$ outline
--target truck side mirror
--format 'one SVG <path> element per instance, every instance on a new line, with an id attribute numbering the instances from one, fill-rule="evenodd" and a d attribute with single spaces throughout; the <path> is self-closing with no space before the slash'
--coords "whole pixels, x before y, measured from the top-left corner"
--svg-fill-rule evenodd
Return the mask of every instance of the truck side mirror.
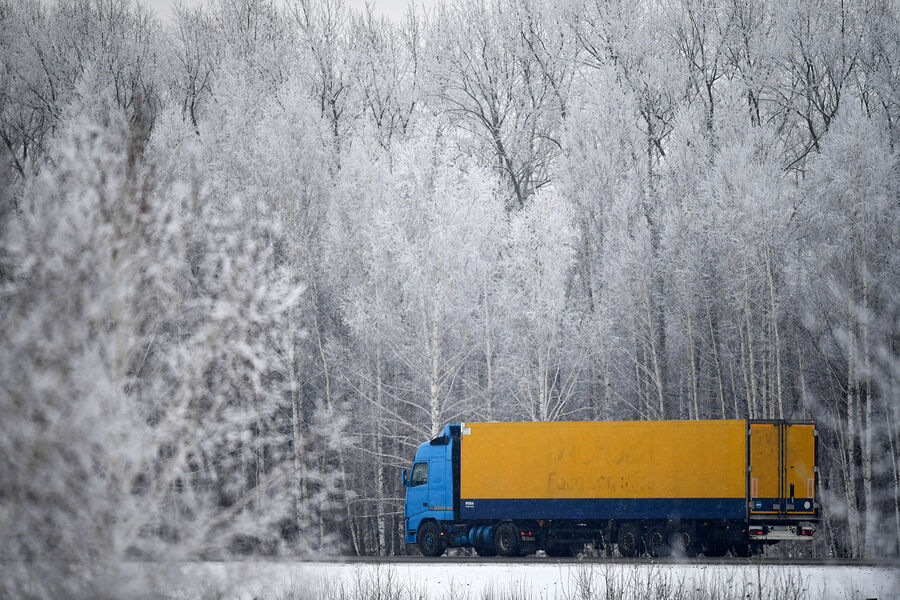
<path id="1" fill-rule="evenodd" d="M 402 483 L 404 487 L 408 487 L 408 474 L 409 474 L 407 469 L 403 469 L 402 472 Z"/>

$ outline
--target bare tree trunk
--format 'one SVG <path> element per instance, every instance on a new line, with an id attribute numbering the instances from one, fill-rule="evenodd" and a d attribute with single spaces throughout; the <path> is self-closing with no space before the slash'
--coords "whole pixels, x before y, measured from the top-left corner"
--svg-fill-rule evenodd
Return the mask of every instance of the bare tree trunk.
<path id="1" fill-rule="evenodd" d="M 342 445 L 338 445 L 337 450 L 338 464 L 342 489 L 341 491 L 344 496 L 344 503 L 347 519 L 347 523 L 350 529 L 351 541 L 351 545 L 355 554 L 359 555 L 358 541 L 357 543 L 356 534 L 352 525 L 352 508 L 346 497 L 347 492 L 349 488 L 345 463 L 344 453 L 344 449 Z M 332 423 L 336 422 L 331 386 L 330 371 L 322 340 L 318 323 L 318 317 L 314 313 L 314 325 L 316 333 L 317 346 L 322 363 L 325 382 L 325 394 L 326 408 Z"/>
<path id="2" fill-rule="evenodd" d="M 254 393 L 254 398 L 253 407 L 255 419 L 255 425 L 257 440 L 256 448 L 254 448 L 255 472 L 255 477 L 254 486 L 258 486 L 263 479 L 264 465 L 264 450 L 258 442 L 262 437 L 263 426 L 261 416 L 258 408 L 259 402 Z M 256 509 L 261 508 L 264 494 L 257 494 L 255 498 Z"/>
<path id="3" fill-rule="evenodd" d="M 383 399 L 382 381 L 383 377 L 382 368 L 382 352 L 380 344 L 376 350 L 375 381 L 375 403 L 376 414 L 374 419 L 375 423 L 375 439 L 376 467 L 375 471 L 376 497 L 376 539 L 378 555 L 383 557 L 385 550 L 386 523 L 384 517 L 385 498 L 384 479 L 384 459 L 383 438 L 380 421 L 384 412 L 382 404 Z"/>
<path id="4" fill-rule="evenodd" d="M 490 302 L 488 290 L 488 274 L 485 272 L 483 280 L 483 299 L 484 333 L 484 346 L 486 369 L 486 388 L 485 417 L 487 421 L 492 421 L 494 417 L 493 402 L 493 396 L 494 392 L 493 383 L 493 349 L 491 325 Z"/>
<path id="5" fill-rule="evenodd" d="M 821 516 L 829 546 L 833 549 L 836 547 L 835 533 L 834 532 L 833 518 L 830 512 L 830 508 L 828 503 L 821 503 Z M 824 490 L 821 476 L 817 481 L 816 490 L 816 498 L 822 499 Z"/>
<path id="6" fill-rule="evenodd" d="M 294 332 L 291 330 L 288 345 L 288 356 L 290 381 L 292 437 L 292 450 L 295 502 L 295 518 L 299 532 L 303 535 L 307 530 L 306 511 L 304 505 L 305 495 L 305 475 L 303 466 L 302 451 L 304 444 L 301 425 L 301 409 L 297 376 Z"/>
<path id="7" fill-rule="evenodd" d="M 248 474 L 247 451 L 242 442 L 240 449 L 241 465 L 241 492 L 242 498 L 247 492 L 247 480 Z M 239 399 L 239 409 L 241 413 L 242 422 L 247 423 L 246 413 L 247 414 L 243 396 L 241 395 Z"/>
<path id="8" fill-rule="evenodd" d="M 718 385 L 718 392 L 721 414 L 721 419 L 726 419 L 726 408 L 724 396 L 724 387 L 722 377 L 721 361 L 719 355 L 719 345 L 717 331 L 713 324 L 708 298 L 703 300 L 706 308 L 707 320 L 709 327 L 711 339 L 711 344 L 713 351 L 714 361 L 716 369 L 716 377 Z"/>
<path id="9" fill-rule="evenodd" d="M 633 355 L 635 385 L 638 397 L 638 404 L 641 408 L 641 411 L 644 411 L 647 405 L 647 401 L 645 397 L 643 381 L 643 376 L 641 368 L 641 363 L 644 353 L 642 349 L 644 345 L 642 339 L 640 349 L 638 342 L 638 333 L 635 328 L 632 333 Z"/>
<path id="10" fill-rule="evenodd" d="M 653 292 L 658 293 L 661 299 L 663 295 L 663 280 L 657 261 L 660 245 L 660 227 L 657 204 L 654 165 L 656 161 L 656 141 L 652 118 L 645 115 L 647 126 L 647 191 L 644 206 L 645 217 L 650 228 L 651 266 L 650 280 L 645 289 L 653 366 L 659 409 L 659 417 L 663 419 L 667 418 L 665 399 L 665 386 L 667 382 L 666 349 L 666 321 L 663 303 L 655 301 Z"/>
<path id="11" fill-rule="evenodd" d="M 547 367 L 543 353 L 540 356 L 538 363 L 538 383 L 537 410 L 536 412 L 538 421 L 547 421 L 547 400 L 546 396 L 547 376 Z"/>
<path id="12" fill-rule="evenodd" d="M 867 267 L 863 263 L 862 270 L 863 303 L 861 324 L 862 330 L 862 348 L 864 364 L 865 390 L 865 400 L 862 443 L 863 487 L 865 508 L 864 547 L 864 556 L 869 557 L 874 555 L 874 543 L 880 519 L 875 505 L 873 491 L 872 454 L 872 403 L 871 366 L 869 340 L 868 316 L 868 280 Z"/>
<path id="13" fill-rule="evenodd" d="M 762 348 L 760 349 L 761 377 L 761 400 L 762 412 L 767 419 L 772 419 L 773 415 L 771 399 L 769 392 L 769 386 L 771 379 L 769 375 L 769 366 L 770 362 L 767 355 L 769 346 L 761 342 Z M 765 322 L 766 334 L 770 328 L 768 320 L 766 318 Z"/>
<path id="14" fill-rule="evenodd" d="M 896 546 L 897 554 L 900 555 L 900 471 L 898 467 L 897 453 L 898 449 L 895 440 L 895 431 L 892 416 L 893 407 L 889 404 L 888 395 L 884 394 L 882 396 L 884 401 L 886 418 L 887 436 L 892 464 L 892 473 L 895 493 L 894 494 L 895 524 L 896 530 Z"/>
<path id="15" fill-rule="evenodd" d="M 806 382 L 803 364 L 802 351 L 798 351 L 797 355 L 798 357 L 798 372 L 800 380 L 801 392 L 801 402 L 802 406 L 806 407 L 810 406 L 808 404 Z"/>
<path id="16" fill-rule="evenodd" d="M 609 356 L 608 352 L 605 352 L 603 362 L 603 401 L 601 408 L 600 418 L 602 419 L 608 417 L 608 409 L 611 396 L 610 394 L 611 390 L 611 380 L 610 373 Z"/>
<path id="17" fill-rule="evenodd" d="M 740 323 L 738 328 L 740 339 L 741 361 L 741 372 L 745 388 L 745 392 L 747 407 L 747 416 L 751 419 L 756 418 L 756 409 L 751 387 L 751 379 L 749 373 L 749 364 L 750 360 L 747 356 L 747 348 L 745 330 L 745 323 Z"/>
<path id="18" fill-rule="evenodd" d="M 823 477 L 817 477 L 816 484 L 815 496 L 821 507 L 821 518 L 824 528 L 828 545 L 833 551 L 836 545 L 833 521 L 833 517 L 830 513 L 830 505 L 821 501 L 823 497 Z M 805 376 L 803 372 L 802 353 L 798 352 L 798 367 L 801 386 L 801 403 L 804 407 L 808 406 L 808 402 L 805 381 Z"/>
<path id="19" fill-rule="evenodd" d="M 434 299 L 432 307 L 432 316 L 429 329 L 429 353 L 430 359 L 429 382 L 429 407 L 431 438 L 437 437 L 441 429 L 440 390 L 440 358 L 439 353 L 440 343 L 438 337 L 438 300 Z"/>
<path id="20" fill-rule="evenodd" d="M 746 288 L 745 282 L 745 319 L 747 342 L 747 349 L 749 376 L 749 384 L 748 397 L 752 407 L 751 418 L 755 418 L 755 416 L 759 414 L 756 395 L 758 387 L 754 361 L 753 340 L 751 316 L 751 310 L 749 296 L 749 292 Z"/>
<path id="21" fill-rule="evenodd" d="M 848 508 L 848 523 L 850 530 L 851 551 L 854 557 L 858 557 L 860 552 L 859 545 L 859 526 L 858 505 L 856 489 L 856 465 L 855 452 L 857 401 L 856 395 L 855 354 L 855 339 L 851 306 L 848 319 L 848 382 L 846 399 L 847 419 L 847 427 L 845 460 L 847 467 L 847 473 L 845 479 L 845 484 Z"/>
<path id="22" fill-rule="evenodd" d="M 700 419 L 698 393 L 698 378 L 695 357 L 696 351 L 692 327 L 691 306 L 686 306 L 686 332 L 688 343 L 688 347 L 690 366 L 690 380 L 691 388 L 692 410 L 691 419 Z"/>
<path id="23" fill-rule="evenodd" d="M 734 365 L 733 352 L 729 347 L 729 354 L 732 355 L 732 360 L 729 361 L 729 371 L 734 412 L 734 418 L 737 419 L 741 418 L 735 377 L 734 372 Z"/>
<path id="24" fill-rule="evenodd" d="M 645 286 L 645 300 L 647 311 L 647 321 L 649 329 L 650 350 L 657 395 L 659 418 L 663 419 L 667 418 L 661 368 L 659 360 L 657 356 L 657 348 L 655 342 L 653 314 L 651 294 L 649 288 Z"/>
<path id="25" fill-rule="evenodd" d="M 775 397 L 777 402 L 778 414 L 779 419 L 784 419 L 784 412 L 782 392 L 782 383 L 780 353 L 780 340 L 774 290 L 774 280 L 771 263 L 769 246 L 767 244 L 766 249 L 767 272 L 770 296 L 770 315 L 774 336 L 775 374 Z"/>

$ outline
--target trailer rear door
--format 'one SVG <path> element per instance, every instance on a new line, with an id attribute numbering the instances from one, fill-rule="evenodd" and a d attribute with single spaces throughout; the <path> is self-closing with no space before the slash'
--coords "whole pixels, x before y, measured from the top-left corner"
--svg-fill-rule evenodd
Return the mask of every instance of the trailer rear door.
<path id="1" fill-rule="evenodd" d="M 792 423 L 780 421 L 776 422 L 749 422 L 749 454 L 748 495 L 750 515 L 787 518 L 795 517 L 808 518 L 815 515 L 816 453 L 815 427 L 813 423 Z"/>
<path id="2" fill-rule="evenodd" d="M 777 425 L 769 423 L 751 423 L 749 429 L 749 458 L 750 462 L 749 475 L 749 498 L 751 515 L 769 515 L 778 514 L 779 510 L 781 479 L 780 431 Z"/>
<path id="3" fill-rule="evenodd" d="M 816 481 L 816 436 L 814 424 L 794 424 L 788 423 L 783 425 L 783 449 L 784 461 L 783 494 L 785 502 L 785 512 L 789 515 L 815 515 Z"/>

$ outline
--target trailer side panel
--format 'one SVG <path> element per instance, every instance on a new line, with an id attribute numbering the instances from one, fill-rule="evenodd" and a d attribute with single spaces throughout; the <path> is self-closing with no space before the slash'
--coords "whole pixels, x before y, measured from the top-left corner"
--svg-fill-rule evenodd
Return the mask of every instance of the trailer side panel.
<path id="1" fill-rule="evenodd" d="M 747 499 L 746 480 L 746 421 L 730 421 L 586 422 L 528 423 L 472 423 L 463 425 L 460 448 L 460 517 L 466 519 L 591 519 L 624 518 L 647 519 L 677 518 L 744 519 Z"/>

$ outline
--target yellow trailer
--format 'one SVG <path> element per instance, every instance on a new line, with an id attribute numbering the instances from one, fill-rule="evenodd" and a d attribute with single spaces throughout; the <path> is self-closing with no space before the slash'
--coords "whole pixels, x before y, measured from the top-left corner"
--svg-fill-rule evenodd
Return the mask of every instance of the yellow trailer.
<path id="1" fill-rule="evenodd" d="M 608 546 L 616 541 L 621 554 L 634 556 L 644 550 L 659 555 L 679 546 L 687 553 L 703 552 L 709 555 L 746 554 L 763 544 L 785 539 L 809 539 L 814 530 L 810 524 L 818 518 L 815 426 L 812 422 L 710 420 L 682 421 L 464 423 L 445 427 L 443 436 L 422 445 L 413 467 L 414 486 L 407 479 L 407 542 L 421 544 L 420 528 L 448 535 L 428 538 L 449 545 L 473 546 L 483 552 L 509 553 L 510 543 L 497 545 L 497 532 L 514 539 L 516 551 L 539 549 L 558 555 L 586 540 Z M 421 476 L 430 469 L 432 480 L 419 490 Z"/>
<path id="2" fill-rule="evenodd" d="M 746 510 L 746 423 L 742 421 L 630 421 L 624 422 L 466 423 L 461 436 L 460 498 L 463 518 L 587 518 L 592 516 L 626 518 L 744 518 Z"/>

